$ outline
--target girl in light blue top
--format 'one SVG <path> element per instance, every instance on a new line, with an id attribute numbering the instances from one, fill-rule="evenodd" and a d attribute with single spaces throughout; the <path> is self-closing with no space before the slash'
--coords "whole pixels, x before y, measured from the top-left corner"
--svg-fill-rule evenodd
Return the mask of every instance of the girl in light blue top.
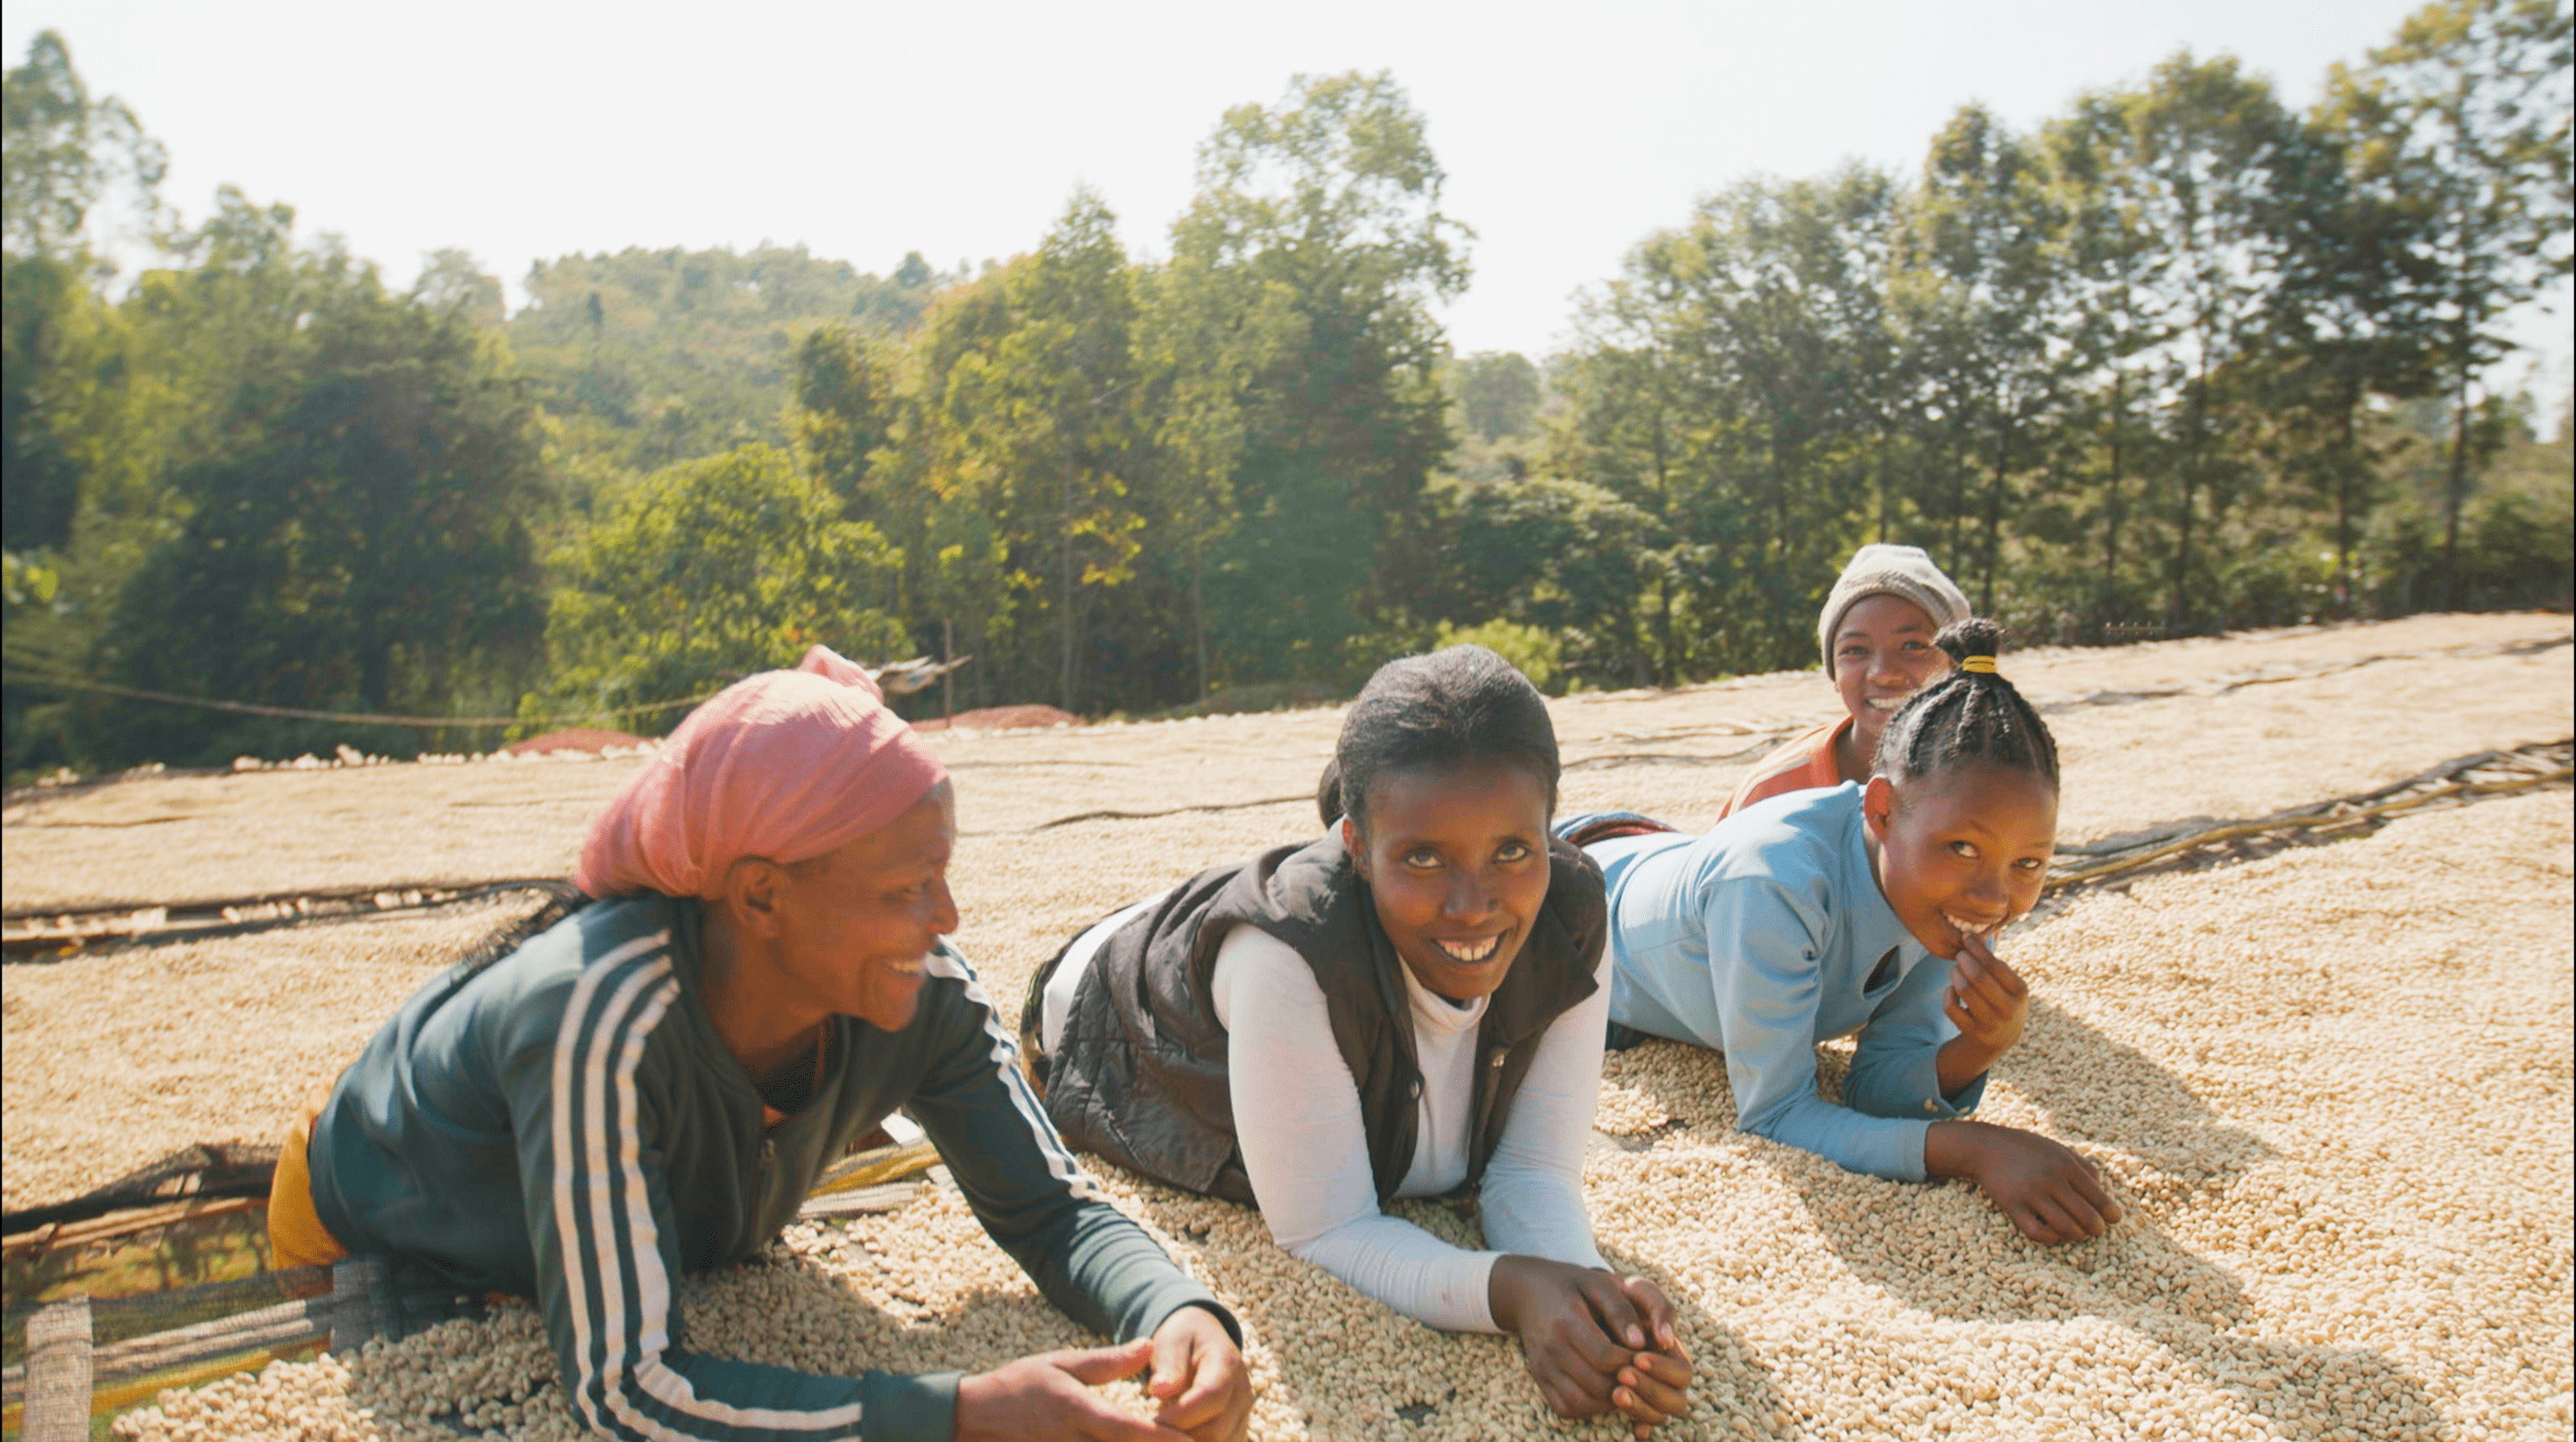
<path id="1" fill-rule="evenodd" d="M 2088 1164 L 2062 1145 L 2032 1133 L 1970 1120 L 1992 1063 L 2020 1038 L 2030 1004 L 2026 983 L 1989 948 L 1988 939 L 2035 904 L 2054 846 L 2058 769 L 2054 743 L 2039 716 L 1994 666 L 1999 632 L 1991 622 L 1970 619 L 1942 631 L 1938 642 L 1959 664 L 1951 676 L 1924 688 L 1887 726 L 1870 782 L 1785 794 L 1732 815 L 1706 835 L 1628 834 L 1586 846 L 1608 878 L 1614 975 L 1610 1014 L 1619 1027 L 1723 1050 L 1741 1129 L 1814 1152 L 1853 1170 L 1899 1179 L 1970 1177 L 2033 1241 L 2066 1241 L 2097 1235 L 2121 1214 Z M 1858 1033 L 1840 1104 L 1817 1094 L 1816 1044 Z"/>

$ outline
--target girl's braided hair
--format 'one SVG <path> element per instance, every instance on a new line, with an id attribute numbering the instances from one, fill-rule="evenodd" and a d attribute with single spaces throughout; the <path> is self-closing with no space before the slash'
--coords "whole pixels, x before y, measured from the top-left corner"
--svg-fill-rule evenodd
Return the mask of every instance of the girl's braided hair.
<path id="1" fill-rule="evenodd" d="M 2040 776 L 2054 789 L 2060 780 L 2056 743 L 2038 712 L 1993 665 L 2002 641 L 2002 629 L 1992 620 L 1972 617 L 1941 630 L 1935 643 L 1957 663 L 1949 676 L 1924 688 L 1888 723 L 1878 746 L 1873 770 L 1899 785 L 1973 763 L 1998 766 Z"/>
<path id="2" fill-rule="evenodd" d="M 1319 780 L 1317 806 L 1327 826 L 1346 814 L 1364 830 L 1370 789 L 1383 772 L 1453 767 L 1480 760 L 1500 760 L 1526 769 L 1544 782 L 1552 817 L 1561 767 L 1552 722 L 1540 693 L 1510 662 L 1483 646 L 1462 645 L 1390 662 L 1375 672 L 1345 717 L 1334 757 Z"/>

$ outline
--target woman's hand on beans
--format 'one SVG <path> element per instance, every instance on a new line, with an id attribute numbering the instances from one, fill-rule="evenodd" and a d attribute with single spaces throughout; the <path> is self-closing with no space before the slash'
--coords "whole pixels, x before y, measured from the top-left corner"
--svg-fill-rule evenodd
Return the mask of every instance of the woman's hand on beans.
<path id="1" fill-rule="evenodd" d="M 1970 1177 L 2027 1238 L 2040 1243 L 2070 1242 L 2096 1237 L 2124 1214 L 2087 1161 L 2058 1142 L 2024 1131 L 1978 1122 L 1940 1122 L 1933 1125 L 1926 1141 L 1926 1167 L 1936 1175 Z"/>
<path id="2" fill-rule="evenodd" d="M 1490 1307 L 1498 1325 L 1520 1337 L 1527 1364 L 1552 1410 L 1571 1419 L 1617 1410 L 1631 1421 L 1637 1438 L 1686 1411 L 1690 1365 L 1675 1330 L 1672 1307 L 1650 1281 L 1528 1256 L 1512 1255 L 1497 1259 L 1489 1286 Z"/>
<path id="3" fill-rule="evenodd" d="M 1155 1421 L 1185 1433 L 1196 1442 L 1239 1442 L 1247 1435 L 1253 1400 L 1249 1368 L 1230 1334 L 1212 1311 L 1194 1304 L 1174 1311 L 1152 1335 L 1152 1377 L 1147 1390 L 1160 1404 Z"/>
<path id="4" fill-rule="evenodd" d="M 1188 1433 L 1131 1418 L 1089 1389 L 1142 1372 L 1155 1361 L 1155 1340 L 1141 1337 L 1122 1346 L 1058 1351 L 1035 1355 L 963 1379 L 958 1386 L 954 1426 L 956 1442 L 1165 1442 L 1195 1442 Z"/>

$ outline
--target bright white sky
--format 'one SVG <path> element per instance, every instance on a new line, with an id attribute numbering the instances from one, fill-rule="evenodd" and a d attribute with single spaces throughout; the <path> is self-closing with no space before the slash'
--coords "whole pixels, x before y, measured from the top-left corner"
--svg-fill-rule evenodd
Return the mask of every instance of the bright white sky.
<path id="1" fill-rule="evenodd" d="M 621 248 L 791 243 L 883 273 L 913 248 L 942 266 L 1030 249 L 1079 181 L 1103 192 L 1138 253 L 1155 253 L 1191 191 L 1194 149 L 1228 105 L 1276 100 L 1293 73 L 1388 68 L 1410 92 L 1450 178 L 1444 208 L 1476 230 L 1473 288 L 1447 316 L 1457 349 L 1547 352 L 1563 339 L 1574 291 L 1610 276 L 1640 237 L 1683 218 L 1695 198 L 1747 173 L 1812 174 L 1850 156 L 1911 168 L 1951 110 L 1976 98 L 2023 125 L 2057 112 L 2079 89 L 2130 81 L 2179 48 L 2235 54 L 2305 105 L 2329 66 L 2385 41 L 2418 0 L 1836 0 L 1832 3 L 1391 4 L 1391 0 L 1160 4 L 440 4 L 13 0 L 0 31 L 14 66 L 37 28 L 59 29 L 94 92 L 122 95 L 172 154 L 167 198 L 200 215 L 220 182 L 296 206 L 305 227 L 337 232 L 403 282 L 432 248 L 460 246 L 513 285 L 536 258 Z M 2535 381 L 2546 404 L 2566 387 L 2565 307 L 2523 327 L 2549 354 Z"/>

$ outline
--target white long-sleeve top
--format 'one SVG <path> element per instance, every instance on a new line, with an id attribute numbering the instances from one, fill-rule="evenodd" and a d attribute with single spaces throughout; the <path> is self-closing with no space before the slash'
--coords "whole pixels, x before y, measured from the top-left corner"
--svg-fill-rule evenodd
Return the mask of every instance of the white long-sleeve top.
<path id="1" fill-rule="evenodd" d="M 1496 1331 L 1488 1296 L 1491 1267 L 1504 1254 L 1532 1255 L 1586 1267 L 1606 1267 L 1593 1242 L 1581 1190 L 1582 1161 L 1597 1098 L 1610 990 L 1607 954 L 1596 961 L 1596 990 L 1544 1032 L 1480 1187 L 1486 1251 L 1467 1251 L 1379 1210 L 1357 1086 L 1332 1034 L 1326 1000 L 1311 970 L 1293 948 L 1253 926 L 1237 926 L 1221 940 L 1211 983 L 1213 1010 L 1228 1033 L 1229 1086 L 1239 1146 L 1265 1221 L 1280 1245 L 1398 1312 L 1445 1330 Z M 1474 1091 L 1475 1033 L 1487 1002 L 1458 1006 L 1424 988 L 1404 970 L 1423 1081 L 1415 1154 L 1397 1195 L 1411 1197 L 1445 1194 L 1465 1179 Z M 1055 1047 L 1073 987 L 1105 936 L 1133 911 L 1109 918 L 1077 941 L 1050 982 L 1042 1023 L 1043 1045 Z"/>

